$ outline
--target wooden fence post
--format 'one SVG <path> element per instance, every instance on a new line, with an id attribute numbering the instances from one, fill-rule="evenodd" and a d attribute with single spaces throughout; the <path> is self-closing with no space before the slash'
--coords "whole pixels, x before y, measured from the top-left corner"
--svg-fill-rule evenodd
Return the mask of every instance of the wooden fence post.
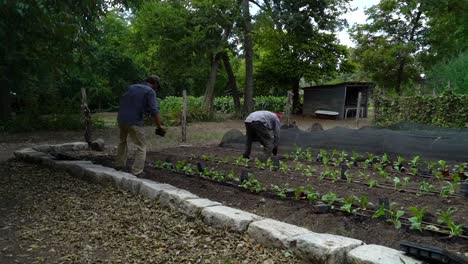
<path id="1" fill-rule="evenodd" d="M 91 133 L 92 133 L 91 129 L 92 123 L 91 116 L 91 112 L 87 104 L 87 100 L 86 91 L 84 88 L 81 88 L 81 110 L 84 116 L 84 121 L 85 131 L 84 136 L 85 140 L 88 144 L 89 148 L 91 145 L 91 137 L 92 137 Z"/>
<path id="2" fill-rule="evenodd" d="M 288 91 L 287 100 L 285 108 L 286 123 L 289 128 L 291 121 L 291 120 L 290 116 L 292 111 L 291 112 L 292 105 L 293 93 L 290 91 Z"/>
<path id="3" fill-rule="evenodd" d="M 185 88 L 183 91 L 183 108 L 181 124 L 182 134 L 182 142 L 184 142 L 184 144 L 187 140 L 187 92 Z"/>
<path id="4" fill-rule="evenodd" d="M 359 128 L 359 124 L 360 112 L 362 96 L 362 94 L 360 91 L 358 94 L 357 108 L 356 113 L 356 128 Z"/>

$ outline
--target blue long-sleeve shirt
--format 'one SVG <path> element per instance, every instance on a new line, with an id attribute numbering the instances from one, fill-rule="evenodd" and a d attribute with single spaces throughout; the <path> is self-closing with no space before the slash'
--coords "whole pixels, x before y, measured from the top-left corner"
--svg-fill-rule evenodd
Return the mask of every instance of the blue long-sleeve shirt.
<path id="1" fill-rule="evenodd" d="M 149 113 L 152 117 L 159 113 L 159 108 L 156 97 L 156 93 L 151 87 L 146 84 L 135 84 L 130 86 L 126 92 L 120 99 L 120 105 L 118 115 L 118 122 L 123 124 L 132 125 L 143 126 L 144 122 L 143 118 L 145 113 Z"/>

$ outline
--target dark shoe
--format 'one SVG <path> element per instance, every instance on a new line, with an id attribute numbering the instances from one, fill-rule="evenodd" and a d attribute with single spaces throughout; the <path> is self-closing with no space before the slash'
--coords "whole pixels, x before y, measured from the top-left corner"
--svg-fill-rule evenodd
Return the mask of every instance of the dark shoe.
<path id="1" fill-rule="evenodd" d="M 115 170 L 124 172 L 128 172 L 127 171 L 126 167 L 117 166 L 116 165 Z"/>
<path id="2" fill-rule="evenodd" d="M 138 178 L 146 178 L 146 172 L 142 171 L 144 172 L 137 174 L 134 175 Z"/>

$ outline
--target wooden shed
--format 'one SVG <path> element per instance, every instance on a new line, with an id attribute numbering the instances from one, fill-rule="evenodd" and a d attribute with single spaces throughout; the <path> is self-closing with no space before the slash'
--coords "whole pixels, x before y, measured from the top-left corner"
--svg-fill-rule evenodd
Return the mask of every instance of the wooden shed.
<path id="1" fill-rule="evenodd" d="M 370 90 L 374 87 L 374 83 L 364 82 L 346 82 L 330 85 L 323 85 L 306 87 L 302 88 L 304 92 L 303 115 L 315 115 L 315 111 L 328 111 L 337 112 L 339 120 L 340 118 L 356 117 L 359 91 L 362 95 L 361 102 L 361 110 L 360 108 L 361 117 L 367 117 L 368 113 L 368 101 Z"/>

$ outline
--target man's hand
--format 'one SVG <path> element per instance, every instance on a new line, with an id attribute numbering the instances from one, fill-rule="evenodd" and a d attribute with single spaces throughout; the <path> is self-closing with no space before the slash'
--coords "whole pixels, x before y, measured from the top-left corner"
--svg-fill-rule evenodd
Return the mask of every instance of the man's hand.
<path id="1" fill-rule="evenodd" d="M 160 127 L 159 127 L 155 129 L 155 134 L 159 136 L 164 137 L 166 133 L 166 130 L 164 128 Z"/>

